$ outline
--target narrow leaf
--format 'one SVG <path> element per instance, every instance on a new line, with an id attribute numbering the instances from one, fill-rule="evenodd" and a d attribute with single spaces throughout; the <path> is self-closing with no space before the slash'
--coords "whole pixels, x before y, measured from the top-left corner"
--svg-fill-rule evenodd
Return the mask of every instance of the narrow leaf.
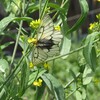
<path id="1" fill-rule="evenodd" d="M 85 85 L 89 84 L 92 80 L 93 76 L 93 72 L 92 72 L 91 68 L 90 68 L 87 66 L 86 66 L 83 73 L 83 85 Z"/>
<path id="2" fill-rule="evenodd" d="M 81 15 L 79 19 L 77 21 L 67 32 L 67 34 L 72 32 L 79 28 L 83 23 L 87 16 L 89 9 L 88 5 L 86 0 L 79 0 L 79 2 L 81 9 Z"/>
<path id="3" fill-rule="evenodd" d="M 76 91 L 76 100 L 82 100 L 82 94 L 78 91 Z"/>
<path id="4" fill-rule="evenodd" d="M 0 59 L 0 72 L 1 72 L 6 74 L 7 70 L 8 72 L 9 66 L 8 62 L 4 59 Z"/>
<path id="5" fill-rule="evenodd" d="M 64 90 L 63 87 L 57 79 L 50 74 L 49 73 L 45 74 L 47 73 L 43 74 L 42 74 L 41 78 L 43 79 L 51 91 L 53 94 L 54 92 L 54 95 L 56 99 L 57 100 L 65 100 Z M 48 81 L 47 82 L 47 80 L 48 80 Z M 51 82 L 48 82 L 49 81 Z M 51 86 L 51 84 L 52 84 L 52 85 Z M 52 89 L 53 89 L 53 90 L 52 91 Z"/>
<path id="6" fill-rule="evenodd" d="M 93 71 L 95 70 L 97 65 L 96 64 L 96 53 L 95 49 L 93 45 L 95 38 L 100 34 L 96 32 L 93 33 L 87 36 L 86 40 L 85 41 L 85 45 L 86 45 L 83 50 L 83 54 L 85 58 L 86 61 L 89 65 Z"/>
<path id="7" fill-rule="evenodd" d="M 11 14 L 7 17 L 6 17 L 0 21 L 0 32 L 2 32 L 13 19 L 14 21 L 14 17 L 15 18 L 13 14 Z"/>
<path id="8" fill-rule="evenodd" d="M 63 55 L 69 53 L 71 46 L 71 40 L 66 37 L 64 37 L 61 50 L 60 54 Z M 63 58 L 63 59 L 67 58 L 68 55 L 65 56 L 61 58 Z"/>
<path id="9" fill-rule="evenodd" d="M 9 46 L 10 45 L 14 43 L 15 42 L 8 42 L 4 44 L 0 46 L 0 47 L 2 50 Z"/>

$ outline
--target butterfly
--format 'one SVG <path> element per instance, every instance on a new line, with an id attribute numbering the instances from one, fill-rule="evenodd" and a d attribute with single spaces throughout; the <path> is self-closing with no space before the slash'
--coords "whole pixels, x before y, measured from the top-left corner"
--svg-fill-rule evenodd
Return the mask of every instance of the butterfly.
<path id="1" fill-rule="evenodd" d="M 45 60 L 46 60 L 50 57 L 52 57 L 58 55 L 60 52 L 60 48 L 59 44 L 60 44 L 63 37 L 61 33 L 61 31 L 55 30 L 55 28 L 52 20 L 49 15 L 45 15 L 41 21 L 39 28 L 37 29 L 37 33 L 35 37 L 36 39 L 37 37 L 37 42 L 35 47 L 33 49 L 31 53 L 31 59 L 34 65 L 36 65 L 40 63 L 45 62 Z"/>

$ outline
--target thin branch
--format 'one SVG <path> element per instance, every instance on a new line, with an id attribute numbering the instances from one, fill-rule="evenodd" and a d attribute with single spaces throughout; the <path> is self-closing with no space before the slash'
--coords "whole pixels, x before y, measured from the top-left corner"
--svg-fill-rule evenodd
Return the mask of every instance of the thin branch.
<path id="1" fill-rule="evenodd" d="M 66 99 L 67 99 L 76 92 L 79 88 L 79 87 L 76 89 L 67 96 Z"/>
<path id="2" fill-rule="evenodd" d="M 23 22 L 22 20 L 20 23 L 20 24 L 17 37 L 14 49 L 11 62 L 10 65 L 11 68 L 15 57 L 15 55 L 17 50 L 19 39 L 20 35 Z"/>
<path id="3" fill-rule="evenodd" d="M 72 79 L 69 83 L 64 86 L 64 89 L 68 88 L 75 80 L 76 79 Z M 80 75 L 80 74 L 79 72 L 76 76 L 77 79 Z"/>
<path id="4" fill-rule="evenodd" d="M 60 58 L 73 53 L 78 51 L 84 48 L 86 45 L 82 46 L 81 47 L 74 50 L 68 53 L 54 57 L 46 60 L 45 62 L 51 61 L 52 60 Z"/>
<path id="5" fill-rule="evenodd" d="M 54 57 L 51 58 L 46 60 L 45 62 L 46 62 L 56 59 L 60 58 L 73 53 L 79 51 L 88 45 L 85 45 L 81 46 L 81 47 L 69 52 L 70 53 L 68 53 Z M 100 39 L 98 39 L 94 41 L 94 43 L 98 42 Z"/>

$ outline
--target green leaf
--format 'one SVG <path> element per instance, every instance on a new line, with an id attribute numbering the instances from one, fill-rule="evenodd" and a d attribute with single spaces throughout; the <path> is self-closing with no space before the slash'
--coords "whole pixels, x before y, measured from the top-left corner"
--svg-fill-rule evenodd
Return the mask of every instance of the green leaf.
<path id="1" fill-rule="evenodd" d="M 29 67 L 27 66 L 26 59 L 23 63 L 23 65 L 21 67 L 21 76 L 20 89 L 19 94 L 21 97 L 24 93 L 27 87 L 29 78 Z"/>
<path id="2" fill-rule="evenodd" d="M 21 8 L 21 1 L 19 0 L 12 0 L 11 5 L 10 3 L 11 10 L 14 14 L 18 14 L 16 13 L 20 12 Z"/>
<path id="3" fill-rule="evenodd" d="M 66 34 L 66 31 L 68 31 L 68 27 L 66 15 L 67 15 L 70 3 L 70 1 L 68 0 L 65 1 L 64 3 L 63 0 L 61 6 L 56 5 L 59 7 L 55 7 L 57 6 L 53 4 L 53 6 L 56 6 L 52 8 L 55 8 L 55 12 L 57 9 L 58 12 L 56 13 L 59 13 L 57 19 L 56 24 L 57 22 L 57 25 L 63 24 L 61 25 L 62 27 L 61 26 L 62 30 L 61 28 L 63 34 Z"/>
<path id="4" fill-rule="evenodd" d="M 75 94 L 76 94 L 76 100 L 82 100 L 82 94 L 77 90 Z"/>
<path id="5" fill-rule="evenodd" d="M 0 59 L 0 83 L 1 85 L 3 81 L 4 82 L 5 79 L 8 74 L 9 69 L 9 65 L 7 61 L 4 59 Z"/>
<path id="6" fill-rule="evenodd" d="M 79 0 L 79 2 L 81 9 L 81 16 L 80 17 L 74 25 L 66 32 L 67 34 L 72 32 L 79 28 L 83 23 L 87 16 L 89 10 L 88 5 L 86 0 Z"/>
<path id="7" fill-rule="evenodd" d="M 0 72 L 5 73 L 6 73 L 7 70 L 8 72 L 9 66 L 8 62 L 4 59 L 0 59 Z"/>
<path id="8" fill-rule="evenodd" d="M 0 47 L 2 50 L 9 46 L 10 45 L 14 43 L 15 42 L 8 42 L 4 44 L 0 46 Z"/>
<path id="9" fill-rule="evenodd" d="M 82 88 L 82 97 L 83 99 L 81 100 L 85 100 L 86 98 L 86 94 L 87 96 L 86 91 L 86 89 L 84 88 Z"/>
<path id="10" fill-rule="evenodd" d="M 28 17 L 15 17 L 15 19 L 13 20 L 19 21 L 23 20 L 24 21 L 29 21 L 29 22 L 33 20 L 32 18 Z"/>
<path id="11" fill-rule="evenodd" d="M 52 3 L 48 3 L 48 6 L 51 8 L 55 8 L 49 12 L 51 13 L 57 11 L 62 12 L 60 13 L 65 13 L 66 9 L 64 7 L 60 7 L 60 5 Z"/>
<path id="12" fill-rule="evenodd" d="M 46 13 L 48 2 L 48 0 L 43 0 L 45 1 L 39 0 L 39 5 L 40 3 L 39 9 L 39 13 L 41 19 Z"/>
<path id="13" fill-rule="evenodd" d="M 64 37 L 61 50 L 60 54 L 63 55 L 69 53 L 71 46 L 71 40 L 66 37 Z M 68 55 L 65 56 L 61 58 L 63 58 L 63 59 L 67 58 Z"/>
<path id="14" fill-rule="evenodd" d="M 40 68 L 39 73 L 37 78 L 41 77 L 41 75 L 45 73 L 47 70 L 43 69 L 41 69 Z"/>
<path id="15" fill-rule="evenodd" d="M 97 66 L 97 60 L 96 55 L 96 51 L 95 47 L 92 47 L 90 56 L 91 60 L 91 64 L 92 66 L 91 67 L 95 70 Z"/>
<path id="16" fill-rule="evenodd" d="M 61 29 L 62 27 L 62 32 L 66 37 L 66 32 L 67 32 L 69 28 L 67 23 L 66 22 L 67 20 L 66 15 L 62 14 L 60 16 L 62 20 L 63 25 L 62 25 Z"/>
<path id="17" fill-rule="evenodd" d="M 95 32 L 87 36 L 86 40 L 85 41 L 85 45 L 86 45 L 83 50 L 83 54 L 87 63 L 88 63 L 92 70 L 95 71 L 97 65 L 96 62 L 97 62 L 96 59 L 96 54 L 95 47 L 93 45 L 95 38 L 100 34 L 97 32 Z"/>
<path id="18" fill-rule="evenodd" d="M 91 68 L 90 68 L 87 66 L 86 66 L 83 73 L 83 85 L 85 85 L 89 84 L 92 80 L 93 76 L 93 72 L 92 72 Z"/>
<path id="19" fill-rule="evenodd" d="M 19 43 L 19 44 L 24 51 L 26 51 L 28 47 L 28 45 L 29 45 L 27 41 L 28 39 L 29 38 L 25 35 L 24 34 L 21 38 L 20 36 Z"/>
<path id="20" fill-rule="evenodd" d="M 48 3 L 48 6 L 52 8 L 59 9 L 60 7 L 58 4 L 54 3 Z"/>
<path id="21" fill-rule="evenodd" d="M 51 90 L 54 95 L 54 93 L 53 86 L 51 82 L 45 74 L 41 75 L 41 77 L 44 81 L 50 90 L 50 92 Z"/>
<path id="22" fill-rule="evenodd" d="M 39 8 L 39 3 L 38 2 L 36 3 L 31 3 L 28 7 L 27 12 L 29 13 L 33 13 L 33 12 L 38 10 Z"/>
<path id="23" fill-rule="evenodd" d="M 73 70 L 71 69 L 69 70 L 75 81 L 77 82 L 77 78 Z"/>
<path id="24" fill-rule="evenodd" d="M 4 30 L 11 21 L 15 19 L 14 15 L 12 14 L 11 14 L 7 17 L 6 17 L 0 21 L 0 33 Z"/>
<path id="25" fill-rule="evenodd" d="M 32 21 L 32 18 L 28 17 L 16 17 L 12 14 L 10 14 L 10 15 L 4 18 L 0 21 L 0 31 L 2 34 L 2 31 L 6 28 L 8 24 L 14 20 L 19 21 L 17 20 L 21 20 Z"/>
<path id="26" fill-rule="evenodd" d="M 5 100 L 6 98 L 5 94 L 6 92 L 4 88 L 3 88 L 1 92 L 0 93 L 0 100 Z"/>
<path id="27" fill-rule="evenodd" d="M 41 75 L 41 77 L 47 85 L 51 92 L 55 94 L 54 95 L 56 99 L 57 100 L 65 100 L 64 88 L 63 87 L 57 79 L 50 74 L 48 72 L 47 74 L 45 73 Z"/>
<path id="28" fill-rule="evenodd" d="M 46 70 L 42 69 L 34 71 L 30 74 L 29 78 L 29 82 L 28 85 L 31 85 L 34 81 L 35 80 L 40 77 L 42 77 L 40 76 L 46 72 Z"/>
<path id="29" fill-rule="evenodd" d="M 35 81 L 35 80 L 38 74 L 38 70 L 33 72 L 32 72 L 29 77 L 28 87 L 29 86 Z"/>

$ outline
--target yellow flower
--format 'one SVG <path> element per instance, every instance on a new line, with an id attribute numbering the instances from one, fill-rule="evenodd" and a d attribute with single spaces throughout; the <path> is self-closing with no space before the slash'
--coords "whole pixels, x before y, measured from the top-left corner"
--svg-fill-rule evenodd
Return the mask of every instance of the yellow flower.
<path id="1" fill-rule="evenodd" d="M 92 24 L 91 22 L 89 29 L 92 30 L 94 26 L 93 22 Z"/>
<path id="2" fill-rule="evenodd" d="M 31 38 L 28 38 L 28 43 L 32 43 L 36 44 L 37 43 L 37 39 L 33 38 L 29 37 Z"/>
<path id="3" fill-rule="evenodd" d="M 97 16 L 96 14 L 96 18 L 100 20 L 100 14 L 98 14 Z"/>
<path id="4" fill-rule="evenodd" d="M 41 20 L 39 19 L 37 20 L 33 20 L 32 23 L 31 21 L 29 26 L 34 29 L 38 28 L 41 22 Z"/>
<path id="5" fill-rule="evenodd" d="M 34 66 L 34 65 L 31 61 L 29 64 L 30 69 L 31 68 L 35 67 Z"/>
<path id="6" fill-rule="evenodd" d="M 35 86 L 40 86 L 38 87 L 42 86 L 42 84 L 43 80 L 39 78 L 38 80 L 33 82 L 34 87 Z"/>
<path id="7" fill-rule="evenodd" d="M 49 67 L 48 63 L 44 63 L 44 68 L 48 70 L 49 68 Z"/>
<path id="8" fill-rule="evenodd" d="M 56 31 L 60 31 L 61 29 L 59 25 L 54 27 Z"/>
<path id="9" fill-rule="evenodd" d="M 100 0 L 96 0 L 99 2 L 100 2 Z"/>
<path id="10" fill-rule="evenodd" d="M 98 24 L 98 22 L 93 22 L 95 23 L 91 23 L 89 29 L 91 30 L 97 26 Z"/>

